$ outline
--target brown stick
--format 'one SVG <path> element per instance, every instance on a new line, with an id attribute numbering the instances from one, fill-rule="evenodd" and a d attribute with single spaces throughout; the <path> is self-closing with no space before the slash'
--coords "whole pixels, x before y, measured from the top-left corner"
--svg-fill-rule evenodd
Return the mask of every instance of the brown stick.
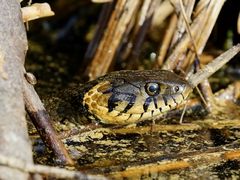
<path id="1" fill-rule="evenodd" d="M 26 108 L 29 115 L 31 119 L 39 133 L 42 139 L 54 153 L 60 161 L 62 163 L 71 164 L 72 166 L 73 162 L 65 148 L 63 144 L 58 138 L 57 134 L 54 129 L 51 123 L 50 122 L 50 118 L 42 103 L 33 87 L 26 81 L 24 81 L 24 99 Z"/>

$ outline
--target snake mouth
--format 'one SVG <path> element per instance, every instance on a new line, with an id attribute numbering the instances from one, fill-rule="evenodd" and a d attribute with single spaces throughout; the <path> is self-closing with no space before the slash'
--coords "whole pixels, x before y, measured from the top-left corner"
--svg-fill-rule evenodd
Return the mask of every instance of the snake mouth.
<path id="1" fill-rule="evenodd" d="M 121 92 L 117 91 L 118 87 L 114 89 L 112 82 L 108 81 L 103 81 L 92 87 L 89 91 L 84 94 L 83 104 L 88 111 L 91 116 L 94 116 L 94 118 L 105 124 L 113 124 L 124 125 L 134 123 L 145 120 L 155 119 L 162 114 L 174 108 L 185 100 L 191 90 L 190 86 L 184 84 L 184 90 L 181 92 L 173 94 L 166 93 L 164 94 L 158 94 L 155 96 L 149 96 L 146 92 L 145 88 L 134 87 L 130 85 L 126 86 L 132 90 Z"/>

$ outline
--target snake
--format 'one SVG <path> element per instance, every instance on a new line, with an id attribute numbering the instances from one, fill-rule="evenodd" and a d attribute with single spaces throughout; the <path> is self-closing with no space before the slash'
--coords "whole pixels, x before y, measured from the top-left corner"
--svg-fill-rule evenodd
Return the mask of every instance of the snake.
<path id="1" fill-rule="evenodd" d="M 186 78 L 180 76 L 169 70 L 127 70 L 115 71 L 88 82 L 76 89 L 76 91 L 71 91 L 71 105 L 76 107 L 84 116 L 91 120 L 96 120 L 101 123 L 106 124 L 124 125 L 136 123 L 146 120 L 156 119 L 164 113 L 175 108 L 184 102 L 195 87 L 205 79 L 206 79 L 218 70 L 240 51 L 240 44 L 238 44 L 216 58 L 212 62 L 208 63 L 205 67 L 194 74 L 190 75 Z"/>
<path id="2" fill-rule="evenodd" d="M 82 113 L 90 120 L 96 120 L 104 124 L 126 125 L 140 122 L 141 121 L 155 119 L 168 111 L 177 107 L 178 105 L 183 103 L 193 89 L 191 85 L 182 77 L 168 70 L 123 70 L 121 71 L 115 71 L 89 82 L 85 83 L 78 96 L 77 100 L 80 105 Z"/>

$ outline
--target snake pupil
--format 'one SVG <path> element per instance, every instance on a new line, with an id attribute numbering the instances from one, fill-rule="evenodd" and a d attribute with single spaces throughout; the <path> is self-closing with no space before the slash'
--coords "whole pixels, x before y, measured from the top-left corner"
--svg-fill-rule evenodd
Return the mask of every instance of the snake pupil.
<path id="1" fill-rule="evenodd" d="M 174 88 L 176 93 L 177 92 L 178 92 L 180 88 L 178 87 L 180 86 L 175 86 Z"/>

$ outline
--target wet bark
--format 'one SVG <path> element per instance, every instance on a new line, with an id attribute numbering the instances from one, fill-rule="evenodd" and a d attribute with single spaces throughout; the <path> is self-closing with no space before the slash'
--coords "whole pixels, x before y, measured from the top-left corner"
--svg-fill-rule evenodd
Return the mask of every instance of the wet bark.
<path id="1" fill-rule="evenodd" d="M 25 57 L 25 53 L 27 49 L 27 43 L 26 32 L 22 20 L 19 1 L 14 0 L 5 0 L 0 2 L 0 75 L 0 124 L 0 154 L 8 157 L 12 157 L 20 160 L 24 162 L 33 163 L 31 144 L 27 132 L 27 126 L 25 116 L 25 112 L 23 96 L 23 78 L 24 70 L 23 66 Z M 29 174 L 6 166 L 0 166 L 0 179 L 27 179 Z"/>

